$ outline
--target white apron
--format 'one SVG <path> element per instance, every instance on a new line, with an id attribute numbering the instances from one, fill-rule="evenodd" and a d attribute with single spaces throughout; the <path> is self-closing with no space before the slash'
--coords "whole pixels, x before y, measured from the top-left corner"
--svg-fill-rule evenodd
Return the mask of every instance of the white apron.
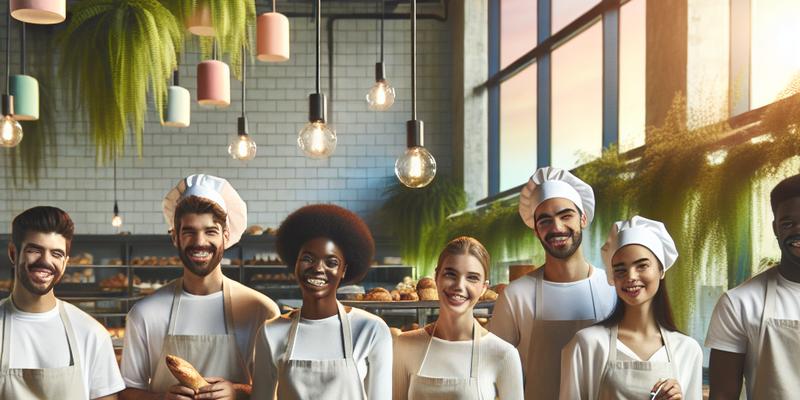
<path id="1" fill-rule="evenodd" d="M 337 302 L 338 314 L 342 329 L 343 341 L 344 359 L 324 360 L 295 360 L 291 359 L 296 339 L 301 313 L 300 309 L 294 312 L 286 350 L 282 358 L 278 362 L 278 376 L 277 399 L 282 400 L 309 400 L 334 399 L 338 400 L 367 399 L 366 394 L 353 357 L 353 348 L 351 328 L 349 320 L 341 303 Z"/>
<path id="2" fill-rule="evenodd" d="M 435 334 L 436 324 L 435 324 L 426 348 L 425 354 L 416 374 L 411 376 L 408 391 L 408 400 L 432 399 L 441 400 L 480 400 L 482 397 L 478 381 L 478 373 L 481 335 L 479 329 L 479 324 L 474 320 L 470 374 L 469 378 L 440 378 L 424 376 L 420 375 L 429 352 L 431 343 Z"/>
<path id="3" fill-rule="evenodd" d="M 533 276 L 536 280 L 536 294 L 535 313 L 529 338 L 528 352 L 525 356 L 523 367 L 525 375 L 525 400 L 550 400 L 558 398 L 560 386 L 560 372 L 561 350 L 573 337 L 580 330 L 596 322 L 599 316 L 597 308 L 599 303 L 598 295 L 592 285 L 592 280 L 588 279 L 593 305 L 594 319 L 584 320 L 541 320 L 543 313 L 543 294 L 544 266 L 535 271 Z M 558 307 L 555 303 L 552 307 Z"/>
<path id="4" fill-rule="evenodd" d="M 203 377 L 221 377 L 231 382 L 236 383 L 251 384 L 251 378 L 236 341 L 231 302 L 230 284 L 227 278 L 223 278 L 223 297 L 226 334 L 222 335 L 175 335 L 174 332 L 183 288 L 181 277 L 174 282 L 174 293 L 167 333 L 164 339 L 160 357 L 156 368 L 150 382 L 150 392 L 164 393 L 170 387 L 179 383 L 168 369 L 165 359 L 168 354 L 174 355 L 184 359 L 193 365 Z M 203 318 L 202 314 L 196 318 Z"/>
<path id="5" fill-rule="evenodd" d="M 58 300 L 58 312 L 64 326 L 70 354 L 70 365 L 65 367 L 34 369 L 10 369 L 10 362 L 10 339 L 11 327 L 13 320 L 12 316 L 16 309 L 9 297 L 0 302 L 0 307 L 5 305 L 2 322 L 2 354 L 0 358 L 0 399 L 28 400 L 45 399 L 76 400 L 88 399 L 88 393 L 85 389 L 79 352 L 77 350 L 77 344 L 71 324 L 62 302 Z"/>
<path id="6" fill-rule="evenodd" d="M 754 381 L 752 399 L 783 399 L 796 398 L 800 389 L 800 320 L 773 319 L 776 298 L 777 270 L 768 278 L 765 305 L 762 317 L 760 332 L 760 351 Z"/>
<path id="7" fill-rule="evenodd" d="M 677 379 L 674 360 L 669 342 L 663 328 L 659 327 L 660 333 L 667 351 L 668 362 L 639 361 L 631 360 L 617 360 L 617 349 L 618 327 L 614 326 L 609 336 L 609 357 L 601 377 L 599 391 L 595 398 L 599 400 L 638 399 L 647 399 L 654 385 L 661 379 Z"/>

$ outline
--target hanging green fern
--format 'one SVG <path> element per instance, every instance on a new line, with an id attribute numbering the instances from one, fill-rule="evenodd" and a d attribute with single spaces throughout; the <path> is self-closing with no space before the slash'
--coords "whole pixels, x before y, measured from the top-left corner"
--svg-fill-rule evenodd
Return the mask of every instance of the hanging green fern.
<path id="1" fill-rule="evenodd" d="M 85 0 L 71 4 L 69 24 L 60 39 L 62 51 L 61 67 L 63 75 L 67 81 L 68 98 L 78 103 L 88 117 L 90 134 L 100 161 L 109 159 L 122 152 L 127 133 L 132 133 L 140 157 L 142 149 L 142 133 L 147 106 L 147 91 L 151 91 L 155 108 L 160 114 L 163 109 L 168 79 L 176 66 L 176 52 L 183 48 L 181 30 L 174 15 L 157 0 Z"/>
<path id="2" fill-rule="evenodd" d="M 201 51 L 203 58 L 210 58 L 212 40 L 217 40 L 219 56 L 225 56 L 229 59 L 234 76 L 241 80 L 240 72 L 242 59 L 241 48 L 245 47 L 249 52 L 252 48 L 251 43 L 256 16 L 255 0 L 164 0 L 164 4 L 178 19 L 182 27 L 182 31 L 185 32 L 186 21 L 191 17 L 197 7 L 207 5 L 210 10 L 212 22 L 215 29 L 215 34 L 213 38 L 200 36 L 199 41 Z"/>

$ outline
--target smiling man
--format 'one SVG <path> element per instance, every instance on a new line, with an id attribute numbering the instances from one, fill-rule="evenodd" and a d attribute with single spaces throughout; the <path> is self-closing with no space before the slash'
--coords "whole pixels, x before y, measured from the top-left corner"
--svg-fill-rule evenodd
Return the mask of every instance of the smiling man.
<path id="1" fill-rule="evenodd" d="M 545 250 L 545 265 L 511 283 L 497 300 L 490 324 L 490 331 L 518 348 L 522 362 L 525 381 L 525 399 L 558 399 L 561 351 L 579 329 L 606 318 L 612 312 L 616 302 L 615 288 L 609 285 L 603 271 L 591 265 L 584 257 L 581 247 L 583 231 L 592 220 L 595 200 L 592 188 L 566 170 L 546 166 L 536 171 L 521 192 L 519 210 L 524 223 L 531 228 Z"/>
<path id="2" fill-rule="evenodd" d="M 774 215 L 773 230 L 781 250 L 780 264 L 754 277 L 723 295 L 716 305 L 710 324 L 705 345 L 711 348 L 710 367 L 710 399 L 738 399 L 741 391 L 743 376 L 746 384 L 747 398 L 752 399 L 783 399 L 796 398 L 800 382 L 800 280 L 800 174 L 781 181 L 771 192 L 771 207 Z"/>
<path id="3" fill-rule="evenodd" d="M 163 202 L 165 219 L 170 227 L 171 237 L 184 266 L 182 277 L 136 303 L 128 315 L 122 362 L 122 373 L 127 389 L 121 394 L 124 399 L 221 399 L 248 398 L 252 383 L 251 376 L 256 334 L 262 323 L 280 315 L 277 305 L 264 295 L 224 276 L 220 264 L 225 250 L 238 242 L 246 226 L 246 205 L 226 179 L 200 174 L 187 177 L 168 193 Z M 169 353 L 189 361 L 210 384 L 196 393 L 190 388 L 180 385 L 167 368 L 165 358 Z"/>
<path id="4" fill-rule="evenodd" d="M 105 328 L 90 316 L 76 307 L 54 297 L 53 288 L 64 275 L 75 227 L 67 213 L 55 207 L 34 207 L 23 212 L 14 219 L 12 225 L 12 239 L 7 251 L 14 269 L 15 279 L 11 297 L 0 301 L 0 330 L 2 334 L 2 348 L 0 352 L 0 399 L 117 399 L 116 393 L 124 388 L 109 335 Z"/>

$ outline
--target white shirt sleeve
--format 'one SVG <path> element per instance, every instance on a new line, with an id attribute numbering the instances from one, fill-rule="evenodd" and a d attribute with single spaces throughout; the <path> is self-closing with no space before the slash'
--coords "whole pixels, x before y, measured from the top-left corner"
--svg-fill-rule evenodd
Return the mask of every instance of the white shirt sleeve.
<path id="1" fill-rule="evenodd" d="M 713 349 L 742 354 L 747 351 L 748 336 L 744 322 L 727 293 L 720 298 L 716 305 L 712 315 L 705 343 L 705 346 Z"/>
<path id="2" fill-rule="evenodd" d="M 367 356 L 368 371 L 365 380 L 365 390 L 369 399 L 388 399 L 392 398 L 392 382 L 393 350 L 392 337 L 387 325 L 384 323 L 380 323 L 376 330 L 373 346 Z"/>
<path id="3" fill-rule="evenodd" d="M 137 389 L 148 390 L 151 373 L 148 341 L 144 322 L 140 317 L 134 308 L 128 315 L 126 319 L 126 329 L 123 348 L 121 366 L 121 371 L 124 382 L 127 387 Z"/>
<path id="4" fill-rule="evenodd" d="M 687 360 L 688 364 L 680 367 L 684 370 L 685 382 L 682 381 L 683 397 L 687 399 L 703 399 L 702 378 L 703 356 L 701 347 L 695 342 L 695 346 L 692 346 L 693 351 L 688 355 Z M 695 341 L 692 338 L 687 338 L 690 340 Z"/>
<path id="5" fill-rule="evenodd" d="M 584 362 L 581 348 L 578 344 L 578 339 L 576 335 L 562 350 L 561 356 L 560 391 L 559 400 L 587 399 L 585 388 L 587 384 L 583 378 L 587 376 L 587 372 L 584 366 Z"/>
<path id="6" fill-rule="evenodd" d="M 277 381 L 278 383 L 276 363 L 273 359 L 273 354 L 265 333 L 266 328 L 263 326 L 259 330 L 255 345 L 255 363 L 253 373 L 253 383 L 251 399 L 268 400 L 276 398 Z"/>
<path id="7" fill-rule="evenodd" d="M 517 351 L 510 351 L 505 356 L 499 368 L 496 380 L 497 395 L 499 399 L 520 400 L 524 399 L 524 391 L 522 371 L 521 361 Z"/>
<path id="8" fill-rule="evenodd" d="M 489 331 L 509 343 L 515 346 L 519 346 L 520 337 L 516 319 L 507 296 L 505 292 L 498 297 L 495 304 L 492 317 L 489 323 Z"/>
<path id="9" fill-rule="evenodd" d="M 125 385 L 119 371 L 112 343 L 111 338 L 103 329 L 97 337 L 96 346 L 92 349 L 94 354 L 88 367 L 89 379 L 89 398 L 94 399 L 114 394 L 124 389 Z"/>

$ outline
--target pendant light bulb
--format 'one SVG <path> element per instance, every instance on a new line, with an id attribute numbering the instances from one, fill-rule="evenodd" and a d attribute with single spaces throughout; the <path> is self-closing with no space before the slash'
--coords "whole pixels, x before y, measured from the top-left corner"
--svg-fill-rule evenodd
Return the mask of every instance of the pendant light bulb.
<path id="1" fill-rule="evenodd" d="M 251 160 L 256 156 L 257 146 L 255 142 L 248 133 L 247 120 L 244 116 L 238 118 L 238 133 L 232 137 L 228 147 L 228 152 L 231 157 L 236 160 L 246 161 Z"/>
<path id="2" fill-rule="evenodd" d="M 329 157 L 335 150 L 337 142 L 337 137 L 335 131 L 322 121 L 312 121 L 305 125 L 298 134 L 298 146 L 307 157 L 315 159 L 324 159 Z"/>
<path id="3" fill-rule="evenodd" d="M 371 88 L 369 92 L 366 96 L 367 103 L 370 110 L 379 111 L 384 111 L 389 109 L 394 104 L 395 96 L 395 90 L 389 83 L 387 80 L 379 80 Z"/>
<path id="4" fill-rule="evenodd" d="M 8 148 L 12 148 L 18 145 L 21 141 L 23 137 L 23 131 L 21 126 L 11 115 L 5 115 L 0 122 L 0 146 Z"/>
<path id="5" fill-rule="evenodd" d="M 424 147 L 416 146 L 407 149 L 403 155 L 396 160 L 395 167 L 395 174 L 403 185 L 412 188 L 420 188 L 428 185 L 434 179 L 436 172 L 436 162 L 433 156 Z"/>
<path id="6" fill-rule="evenodd" d="M 116 201 L 115 199 L 115 201 L 113 211 L 113 216 L 111 220 L 111 225 L 114 227 L 118 228 L 122 226 L 123 222 L 122 218 L 120 215 L 118 205 Z"/>

